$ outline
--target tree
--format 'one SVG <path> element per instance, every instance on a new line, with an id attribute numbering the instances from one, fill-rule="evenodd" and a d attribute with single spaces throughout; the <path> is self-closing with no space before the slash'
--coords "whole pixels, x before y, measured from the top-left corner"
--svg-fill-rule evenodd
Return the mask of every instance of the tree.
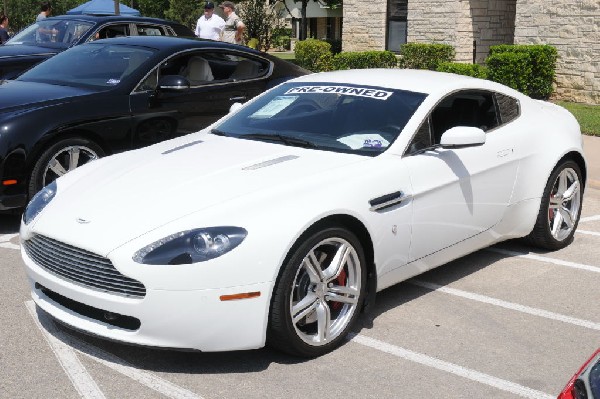
<path id="1" fill-rule="evenodd" d="M 271 46 L 272 40 L 272 33 L 279 28 L 283 27 L 283 12 L 278 12 L 273 5 L 269 5 L 263 0 L 246 0 L 240 8 L 240 16 L 246 27 L 245 35 L 247 43 L 252 38 L 258 39 L 258 48 L 267 51 Z"/>
<path id="2" fill-rule="evenodd" d="M 131 7 L 138 9 L 143 16 L 158 18 L 166 18 L 165 15 L 170 6 L 170 0 L 136 0 L 131 3 L 136 5 Z"/>
<path id="3" fill-rule="evenodd" d="M 169 9 L 165 11 L 165 18 L 171 20 L 179 22 L 189 27 L 193 30 L 195 29 L 196 23 L 200 15 L 203 15 L 203 3 L 195 1 L 183 0 L 169 0 L 170 5 Z"/>

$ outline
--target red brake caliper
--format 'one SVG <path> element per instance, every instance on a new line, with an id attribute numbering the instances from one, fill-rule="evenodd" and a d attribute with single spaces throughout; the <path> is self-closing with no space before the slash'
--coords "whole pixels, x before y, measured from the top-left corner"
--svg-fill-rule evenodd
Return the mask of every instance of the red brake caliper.
<path id="1" fill-rule="evenodd" d="M 345 269 L 343 269 L 340 273 L 338 277 L 334 281 L 340 286 L 345 286 L 346 282 L 347 274 Z M 334 310 L 338 310 L 342 307 L 343 303 L 339 302 L 331 302 L 331 308 Z"/>

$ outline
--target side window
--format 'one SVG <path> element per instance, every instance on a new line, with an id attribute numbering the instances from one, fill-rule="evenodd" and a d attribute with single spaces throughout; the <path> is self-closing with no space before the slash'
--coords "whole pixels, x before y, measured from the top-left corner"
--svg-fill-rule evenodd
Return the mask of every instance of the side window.
<path id="1" fill-rule="evenodd" d="M 130 28 L 128 24 L 113 24 L 115 25 L 110 25 L 102 27 L 96 34 L 91 36 L 89 40 L 93 40 L 118 37 L 126 36 L 130 36 L 131 32 Z"/>
<path id="2" fill-rule="evenodd" d="M 494 103 L 494 97 L 492 93 L 480 91 L 464 91 L 452 94 L 441 101 L 431 113 L 431 127 L 433 132 L 434 144 L 440 143 L 441 135 L 447 130 L 456 126 L 461 126 L 478 127 L 485 131 L 495 128 L 499 125 L 499 120 Z"/>
<path id="3" fill-rule="evenodd" d="M 268 61 L 260 59 L 255 59 L 242 56 L 236 53 L 216 52 L 206 53 L 206 58 L 209 63 L 214 76 L 215 80 L 223 80 L 238 81 L 258 78 L 264 76 L 268 73 L 270 65 Z"/>
<path id="4" fill-rule="evenodd" d="M 413 138 L 406 151 L 406 154 L 411 154 L 432 146 L 431 126 L 430 121 L 430 117 L 427 117 L 421 125 Z"/>
<path id="5" fill-rule="evenodd" d="M 495 94 L 500 116 L 501 124 L 505 124 L 510 122 L 515 119 L 520 115 L 520 109 L 518 100 L 508 96 L 498 93 Z"/>
<path id="6" fill-rule="evenodd" d="M 165 36 L 167 35 L 166 31 L 160 26 L 146 25 L 137 24 L 139 25 L 136 25 L 138 35 L 141 36 Z"/>

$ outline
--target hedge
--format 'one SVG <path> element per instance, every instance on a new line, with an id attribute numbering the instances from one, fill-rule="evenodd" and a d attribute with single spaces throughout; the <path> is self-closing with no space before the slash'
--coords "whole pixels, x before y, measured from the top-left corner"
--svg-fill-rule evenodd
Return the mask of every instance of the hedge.
<path id="1" fill-rule="evenodd" d="M 295 46 L 295 59 L 297 64 L 304 68 L 314 72 L 328 71 L 333 70 L 333 56 L 331 52 L 331 45 L 324 41 L 313 39 L 308 39 L 297 42 Z"/>
<path id="2" fill-rule="evenodd" d="M 490 54 L 486 60 L 489 70 L 489 79 L 508 85 L 534 98 L 547 99 L 553 91 L 557 56 L 557 50 L 553 46 L 547 45 L 498 45 L 490 47 Z"/>
<path id="3" fill-rule="evenodd" d="M 333 68 L 336 70 L 374 68 L 395 68 L 397 65 L 397 59 L 394 53 L 390 51 L 366 51 L 362 52 L 343 52 L 335 55 L 333 59 Z"/>
<path id="4" fill-rule="evenodd" d="M 402 68 L 423 69 L 436 70 L 439 65 L 444 62 L 453 62 L 456 54 L 454 47 L 446 44 L 428 43 L 407 43 L 400 46 L 400 55 L 399 66 Z"/>
<path id="5" fill-rule="evenodd" d="M 456 74 L 469 76 L 483 79 L 487 79 L 488 74 L 486 67 L 476 64 L 471 64 L 448 62 L 442 62 L 436 70 L 442 72 L 454 73 Z"/>

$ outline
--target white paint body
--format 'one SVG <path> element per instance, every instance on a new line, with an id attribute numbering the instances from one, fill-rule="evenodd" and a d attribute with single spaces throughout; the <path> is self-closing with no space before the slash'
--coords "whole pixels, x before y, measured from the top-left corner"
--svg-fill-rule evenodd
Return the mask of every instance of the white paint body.
<path id="1" fill-rule="evenodd" d="M 37 233 L 108 258 L 120 273 L 143 283 L 147 291 L 145 298 L 133 299 L 94 290 L 69 282 L 40 268 L 22 251 L 36 304 L 62 322 L 98 336 L 135 344 L 214 351 L 257 348 L 264 345 L 274 284 L 290 248 L 308 228 L 328 216 L 341 215 L 352 217 L 368 231 L 376 268 L 377 291 L 498 241 L 527 235 L 535 223 L 544 186 L 556 163 L 567 153 L 583 154 L 581 134 L 574 118 L 563 109 L 552 104 L 532 100 L 512 90 L 488 81 L 423 71 L 371 70 L 309 75 L 295 80 L 314 83 L 343 82 L 429 93 L 398 138 L 382 155 L 372 157 L 315 150 L 212 135 L 209 130 L 96 161 L 59 178 L 57 196 L 30 224 L 21 226 L 22 241 Z M 463 88 L 490 89 L 520 100 L 521 117 L 486 134 L 485 144 L 466 148 L 439 149 L 412 156 L 403 156 L 406 147 L 430 109 L 447 94 Z M 249 231 L 245 240 L 235 249 L 211 261 L 182 265 L 147 265 L 133 262 L 132 254 L 151 243 L 176 232 L 211 226 L 239 226 Z M 44 296 L 35 283 L 89 306 L 140 319 L 141 328 L 129 332 L 77 314 Z M 408 198 L 401 205 L 384 212 L 370 211 L 369 200 L 398 190 Z M 220 295 L 260 291 L 259 298 L 221 302 Z M 289 155 L 291 159 L 261 168 L 248 167 Z M 165 154 L 168 150 L 199 141 L 191 146 Z M 77 223 L 77 218 L 87 219 L 90 223 Z"/>

